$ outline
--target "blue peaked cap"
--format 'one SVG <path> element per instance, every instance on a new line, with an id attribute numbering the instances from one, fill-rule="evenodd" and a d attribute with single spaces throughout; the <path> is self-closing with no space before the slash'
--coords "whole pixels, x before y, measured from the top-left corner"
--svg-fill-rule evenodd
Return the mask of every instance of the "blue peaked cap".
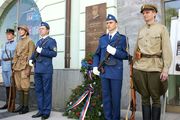
<path id="1" fill-rule="evenodd" d="M 106 17 L 106 21 L 112 20 L 116 22 L 117 22 L 116 18 L 114 18 L 116 17 L 111 14 L 108 14 L 107 19 Z"/>
<path id="2" fill-rule="evenodd" d="M 41 26 L 45 26 L 47 29 L 51 29 L 50 28 L 49 24 L 45 22 L 41 22 Z"/>

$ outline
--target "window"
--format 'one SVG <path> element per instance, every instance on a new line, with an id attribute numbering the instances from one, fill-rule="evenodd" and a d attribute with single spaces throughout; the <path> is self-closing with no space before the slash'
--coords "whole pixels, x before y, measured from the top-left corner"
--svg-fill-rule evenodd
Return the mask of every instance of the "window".
<path id="1" fill-rule="evenodd" d="M 178 11 L 180 8 L 180 0 L 167 0 L 169 1 L 166 0 L 164 3 L 164 7 L 165 11 L 164 9 L 165 13 L 165 23 L 169 31 L 170 31 L 170 28 L 171 18 L 174 17 L 178 16 Z"/>
<path id="2" fill-rule="evenodd" d="M 30 32 L 30 36 L 32 40 L 36 43 L 39 39 L 38 27 L 39 27 L 41 21 L 41 17 L 38 9 L 34 1 L 32 0 L 15 0 L 11 3 L 10 3 L 4 11 L 0 18 L 0 36 L 1 42 L 0 40 L 0 45 L 2 45 L 6 40 L 5 32 L 7 28 L 12 28 L 16 30 L 17 30 L 17 26 L 20 25 L 24 24 L 28 26 Z"/>

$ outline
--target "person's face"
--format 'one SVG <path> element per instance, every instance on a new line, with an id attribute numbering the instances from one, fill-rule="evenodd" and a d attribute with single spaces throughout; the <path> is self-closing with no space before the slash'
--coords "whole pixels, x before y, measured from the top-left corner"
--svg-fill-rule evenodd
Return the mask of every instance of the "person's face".
<path id="1" fill-rule="evenodd" d="M 96 6 L 95 5 L 92 9 L 92 15 L 94 16 L 98 15 L 98 7 Z"/>
<path id="2" fill-rule="evenodd" d="M 7 40 L 11 40 L 14 39 L 14 35 L 12 33 L 8 32 L 7 34 L 6 32 L 6 36 Z"/>
<path id="3" fill-rule="evenodd" d="M 48 35 L 49 34 L 49 30 L 44 26 L 42 26 L 39 28 L 39 32 L 42 37 Z"/>
<path id="4" fill-rule="evenodd" d="M 108 20 L 110 21 L 106 21 L 106 26 L 109 32 L 114 31 L 117 27 L 117 23 L 113 20 Z"/>
<path id="5" fill-rule="evenodd" d="M 154 21 L 155 20 L 156 12 L 152 10 L 145 10 L 142 12 L 145 22 Z"/>
<path id="6" fill-rule="evenodd" d="M 20 28 L 19 28 L 18 32 L 20 36 L 23 36 L 27 34 L 27 33 L 24 29 Z"/>

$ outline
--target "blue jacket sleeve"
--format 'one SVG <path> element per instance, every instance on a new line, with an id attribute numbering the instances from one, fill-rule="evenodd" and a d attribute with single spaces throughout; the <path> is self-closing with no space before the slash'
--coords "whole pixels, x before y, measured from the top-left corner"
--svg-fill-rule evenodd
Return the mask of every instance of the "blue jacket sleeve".
<path id="1" fill-rule="evenodd" d="M 101 51 L 100 45 L 98 45 L 98 46 L 95 53 L 93 57 L 93 67 L 98 67 L 100 59 L 100 55 Z"/>
<path id="2" fill-rule="evenodd" d="M 57 55 L 57 45 L 55 40 L 54 39 L 50 41 L 48 48 L 43 48 L 40 54 L 41 55 L 46 57 L 50 57 L 50 58 L 58 56 Z"/>
<path id="3" fill-rule="evenodd" d="M 127 46 L 126 39 L 125 37 L 122 37 L 121 41 L 120 39 L 120 44 L 117 46 L 115 55 L 113 55 L 117 58 L 122 59 L 127 59 L 128 57 L 128 52 L 126 50 Z"/>

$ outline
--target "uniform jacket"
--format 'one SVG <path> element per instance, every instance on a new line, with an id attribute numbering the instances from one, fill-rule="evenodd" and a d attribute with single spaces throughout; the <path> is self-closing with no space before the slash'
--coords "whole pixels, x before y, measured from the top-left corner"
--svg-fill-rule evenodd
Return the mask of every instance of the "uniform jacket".
<path id="1" fill-rule="evenodd" d="M 1 57 L 2 63 L 1 61 L 2 67 L 2 71 L 11 71 L 12 67 L 11 69 L 11 61 L 10 60 L 8 61 L 4 61 L 3 59 L 13 58 L 17 43 L 16 41 L 10 41 L 12 42 L 7 41 L 7 43 L 6 41 L 4 45 L 3 45 Z M 6 48 L 7 54 L 5 51 Z"/>
<path id="2" fill-rule="evenodd" d="M 34 51 L 35 47 L 35 46 L 32 40 L 28 37 L 28 36 L 20 40 L 19 41 L 16 48 L 14 57 L 13 62 L 14 62 L 13 67 L 14 70 L 19 71 L 23 70 L 28 66 L 29 68 L 29 64 L 28 61 Z"/>
<path id="3" fill-rule="evenodd" d="M 115 55 L 110 55 L 109 60 L 109 62 L 111 65 L 107 65 L 107 64 L 104 66 L 105 72 L 103 75 L 101 72 L 100 77 L 112 79 L 122 79 L 123 75 L 123 59 L 127 59 L 128 55 L 127 51 L 126 50 L 127 45 L 126 41 L 126 37 L 118 32 L 117 32 L 111 40 L 110 42 L 109 37 L 109 36 L 110 35 L 106 34 L 100 37 L 99 42 L 99 44 L 95 54 L 93 57 L 93 67 L 98 67 L 99 63 L 105 59 L 106 51 L 106 47 L 107 49 L 108 44 L 112 46 L 115 44 L 116 44 L 115 49 L 116 47 L 116 51 Z M 120 41 L 116 43 L 117 40 L 119 40 Z M 115 63 L 113 66 L 111 63 Z"/>
<path id="4" fill-rule="evenodd" d="M 47 37 L 44 39 L 43 40 L 41 39 L 37 42 L 36 47 L 37 49 L 38 45 L 40 47 L 42 47 L 42 49 L 41 53 L 38 53 L 34 52 L 30 59 L 34 61 L 35 67 L 34 71 L 36 72 L 34 73 L 53 73 L 53 69 L 52 58 L 57 56 L 57 44 L 55 40 L 55 39 L 52 38 L 48 36 L 49 37 Z M 41 42 L 45 42 L 44 44 Z M 38 54 L 40 55 L 37 55 Z"/>
<path id="5" fill-rule="evenodd" d="M 135 53 L 139 48 L 139 50 L 142 54 L 153 55 L 159 55 L 162 57 L 158 58 L 150 58 L 142 57 L 141 59 L 137 60 L 135 60 L 133 68 L 144 71 L 156 71 L 163 72 L 161 71 L 167 72 L 171 64 L 172 58 L 172 52 L 170 40 L 168 31 L 164 25 L 157 23 L 153 23 L 155 24 L 149 25 L 151 26 L 145 25 L 141 28 L 139 32 L 135 49 Z"/>

